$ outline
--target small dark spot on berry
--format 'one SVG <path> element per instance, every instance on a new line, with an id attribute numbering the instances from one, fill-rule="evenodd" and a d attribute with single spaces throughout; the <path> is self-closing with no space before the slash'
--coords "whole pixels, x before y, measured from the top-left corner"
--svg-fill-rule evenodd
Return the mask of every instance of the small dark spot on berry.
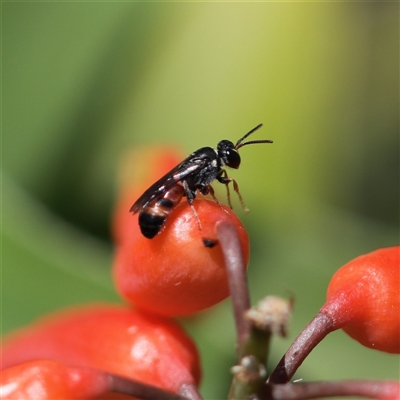
<path id="1" fill-rule="evenodd" d="M 203 238 L 203 243 L 205 247 L 212 248 L 218 244 L 218 241 L 216 240 L 211 239 L 207 238 Z"/>

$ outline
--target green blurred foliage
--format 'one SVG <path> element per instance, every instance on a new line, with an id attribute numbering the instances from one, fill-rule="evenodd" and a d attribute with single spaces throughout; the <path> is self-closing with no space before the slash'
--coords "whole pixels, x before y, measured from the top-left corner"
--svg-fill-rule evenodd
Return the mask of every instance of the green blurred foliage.
<path id="1" fill-rule="evenodd" d="M 188 153 L 202 146 L 214 146 L 221 139 L 235 140 L 261 121 L 265 125 L 254 137 L 273 139 L 275 144 L 243 147 L 241 170 L 232 172 L 251 211 L 247 217 L 236 207 L 250 233 L 252 248 L 249 278 L 253 302 L 266 294 L 295 295 L 296 301 L 290 338 L 274 342 L 273 353 L 275 363 L 296 335 L 322 305 L 328 280 L 336 269 L 359 254 L 398 243 L 399 201 L 399 38 L 398 4 L 387 2 L 150 3 L 10 2 L 2 4 L 3 21 L 2 204 L 2 331 L 6 332 L 60 306 L 99 300 L 119 301 L 111 282 L 112 247 L 109 230 L 119 158 L 129 149 L 144 143 L 176 143 Z M 316 349 L 298 373 L 298 377 L 313 379 L 365 378 L 399 378 L 399 358 L 365 349 L 344 335 L 336 332 Z M 199 343 L 204 363 L 203 393 L 206 399 L 226 398 L 230 378 L 229 368 L 234 362 L 234 331 L 229 301 L 184 323 Z"/>

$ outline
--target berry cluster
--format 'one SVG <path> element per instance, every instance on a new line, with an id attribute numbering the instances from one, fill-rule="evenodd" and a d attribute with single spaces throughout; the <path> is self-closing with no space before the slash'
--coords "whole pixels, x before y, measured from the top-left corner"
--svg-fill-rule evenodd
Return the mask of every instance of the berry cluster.
<path id="1" fill-rule="evenodd" d="M 113 271 L 116 288 L 129 305 L 98 304 L 78 307 L 56 313 L 8 336 L 4 341 L 2 353 L 1 399 L 121 399 L 126 398 L 155 399 L 202 399 L 198 390 L 201 374 L 200 362 L 196 345 L 172 317 L 193 314 L 212 306 L 231 295 L 236 323 L 238 362 L 232 369 L 233 379 L 229 399 L 301 399 L 340 396 L 361 396 L 383 400 L 398 399 L 400 395 L 399 382 L 356 381 L 289 384 L 294 373 L 314 347 L 330 332 L 341 329 L 364 346 L 391 353 L 400 354 L 400 247 L 383 248 L 354 259 L 337 271 L 329 284 L 326 302 L 315 317 L 298 336 L 272 373 L 268 374 L 265 368 L 271 335 L 285 335 L 293 302 L 270 296 L 251 309 L 245 274 L 249 258 L 249 239 L 245 228 L 232 210 L 207 198 L 196 199 L 194 205 L 201 222 L 201 228 L 185 198 L 171 213 L 161 233 L 149 240 L 140 233 L 137 214 L 133 216 L 127 212 L 133 202 L 152 183 L 181 161 L 182 156 L 173 149 L 151 148 L 131 155 L 122 168 L 120 191 L 112 223 L 115 252 Z M 129 159 L 135 159 L 136 174 L 133 178 Z M 141 170 L 139 166 L 152 166 Z"/>

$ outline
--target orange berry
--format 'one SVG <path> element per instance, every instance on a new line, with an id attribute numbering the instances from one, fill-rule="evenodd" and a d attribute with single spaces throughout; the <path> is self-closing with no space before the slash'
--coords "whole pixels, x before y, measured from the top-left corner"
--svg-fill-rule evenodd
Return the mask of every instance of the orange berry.
<path id="1" fill-rule="evenodd" d="M 351 337 L 367 347 L 391 353 L 400 353 L 400 246 L 377 250 L 365 255 L 360 256 L 346 264 L 335 273 L 329 285 L 327 292 L 327 304 L 320 310 L 331 317 L 336 329 L 341 328 Z"/>
<path id="2" fill-rule="evenodd" d="M 178 205 L 168 218 L 164 230 L 151 240 L 144 237 L 140 232 L 138 227 L 131 232 L 130 240 L 125 241 L 123 245 L 118 248 L 114 264 L 114 276 L 117 288 L 121 295 L 138 307 L 163 315 L 187 315 L 197 312 L 213 305 L 226 298 L 229 294 L 228 284 L 222 251 L 216 235 L 216 227 L 219 222 L 229 220 L 233 222 L 237 229 L 246 266 L 249 258 L 249 245 L 247 232 L 242 224 L 235 214 L 225 206 L 220 206 L 213 201 L 202 199 L 194 201 L 194 206 L 199 216 L 201 224 L 201 231 L 191 208 L 186 201 Z M 204 239 L 209 240 L 207 248 Z M 133 217 L 137 222 L 137 215 Z"/>
<path id="3" fill-rule="evenodd" d="M 31 360 L 47 358 L 60 361 L 70 366 L 94 368 L 156 386 L 163 389 L 175 392 L 184 384 L 198 384 L 200 377 L 199 357 L 194 343 L 176 323 L 168 319 L 147 314 L 115 305 L 99 305 L 77 308 L 50 316 L 33 325 L 11 335 L 6 341 L 2 351 L 3 368 Z"/>
<path id="4" fill-rule="evenodd" d="M 108 388 L 108 381 L 105 374 L 100 374 L 96 371 L 85 368 L 68 367 L 65 365 L 53 360 L 36 360 L 23 363 L 6 369 L 1 372 L 0 397 L 4 399 L 48 400 L 61 399 L 91 399 L 96 397 L 101 394 L 106 393 Z"/>
<path id="5" fill-rule="evenodd" d="M 150 240 L 143 236 L 138 225 L 138 215 L 129 212 L 131 206 L 146 189 L 183 160 L 177 152 L 171 149 L 161 149 L 157 147 L 134 152 L 131 156 L 132 162 L 123 164 L 120 194 L 113 220 L 113 230 L 117 246 L 114 264 L 114 278 L 117 289 L 122 296 L 137 307 L 155 313 L 168 316 L 189 315 L 214 305 L 229 295 L 228 285 L 221 247 L 217 240 L 216 229 L 217 224 L 222 221 L 231 221 L 236 226 L 246 266 L 249 258 L 249 246 L 248 237 L 244 227 L 232 210 L 200 196 L 192 203 L 198 214 L 201 227 L 185 197 L 171 212 L 159 234 Z"/>

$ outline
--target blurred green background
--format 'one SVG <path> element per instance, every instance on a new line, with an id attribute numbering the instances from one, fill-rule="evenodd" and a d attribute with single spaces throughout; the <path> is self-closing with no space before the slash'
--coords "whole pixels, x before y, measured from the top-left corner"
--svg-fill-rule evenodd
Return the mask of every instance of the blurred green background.
<path id="1" fill-rule="evenodd" d="M 128 149 L 146 143 L 175 143 L 188 154 L 201 146 L 215 146 L 221 138 L 234 141 L 260 122 L 265 124 L 253 137 L 274 139 L 273 145 L 243 147 L 241 170 L 232 172 L 252 213 L 245 216 L 235 198 L 236 210 L 248 228 L 252 246 L 248 278 L 253 302 L 266 294 L 295 295 L 296 301 L 289 339 L 275 339 L 270 368 L 277 362 L 292 340 L 323 304 L 326 286 L 335 270 L 357 255 L 399 242 L 399 4 L 387 2 L 151 3 L 3 2 L 2 104 L 2 332 L 7 332 L 59 307 L 90 301 L 119 301 L 111 281 L 112 246 L 109 233 L 119 159 Z M 308 358 L 295 376 L 307 380 L 351 378 L 399 378 L 399 358 L 366 349 L 339 331 L 329 336 Z M 182 322 L 199 343 L 204 365 L 202 392 L 206 399 L 224 399 L 229 388 L 231 365 L 235 362 L 233 322 L 229 300 L 211 310 Z"/>

